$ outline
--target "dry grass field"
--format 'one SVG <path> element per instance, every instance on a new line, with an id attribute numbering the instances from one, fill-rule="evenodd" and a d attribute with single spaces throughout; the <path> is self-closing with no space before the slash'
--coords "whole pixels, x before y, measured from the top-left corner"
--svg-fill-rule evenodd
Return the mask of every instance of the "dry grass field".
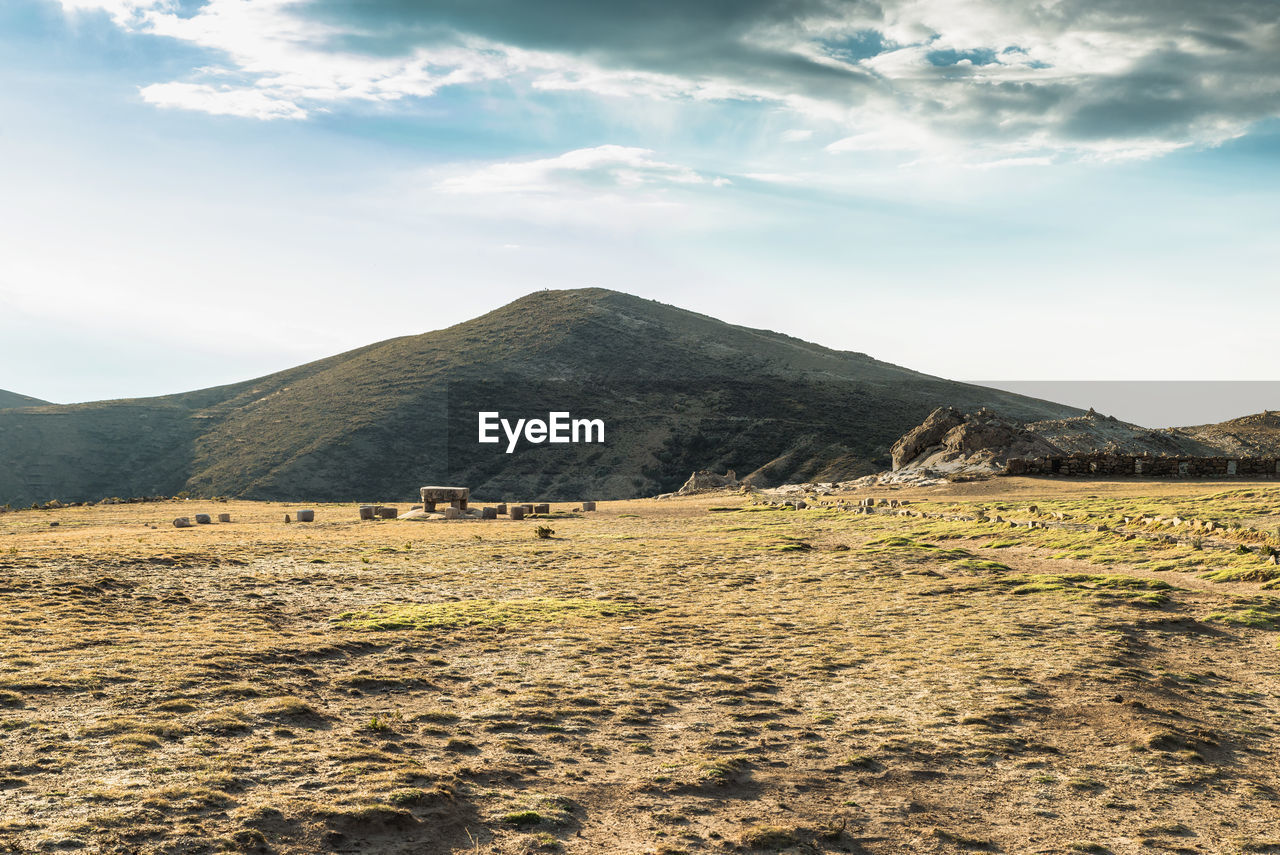
<path id="1" fill-rule="evenodd" d="M 1058 482 L 1010 479 L 930 490 L 863 493 L 909 501 L 914 516 L 754 505 L 748 495 L 606 503 L 587 515 L 558 504 L 550 518 L 488 522 L 358 521 L 355 506 L 318 505 L 315 524 L 283 523 L 296 505 L 192 501 L 0 514 L 0 851 L 371 853 L 494 852 L 729 852 L 1280 853 L 1280 590 L 1270 590 L 1280 568 L 1266 561 L 1280 525 L 1278 485 Z M 229 511 L 234 522 L 174 530 L 172 517 Z M 1166 520 L 1216 520 L 1215 531 Z"/>

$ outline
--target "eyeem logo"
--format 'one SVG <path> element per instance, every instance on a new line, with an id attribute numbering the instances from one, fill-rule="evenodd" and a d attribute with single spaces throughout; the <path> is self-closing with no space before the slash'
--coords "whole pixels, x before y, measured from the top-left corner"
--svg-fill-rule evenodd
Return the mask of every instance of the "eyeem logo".
<path id="1" fill-rule="evenodd" d="M 550 412 L 546 421 L 539 419 L 519 419 L 513 425 L 509 420 L 501 418 L 499 411 L 478 412 L 478 431 L 480 443 L 498 443 L 502 441 L 498 433 L 499 429 L 505 434 L 507 441 L 506 453 L 512 453 L 521 437 L 531 444 L 552 443 L 604 443 L 604 422 L 600 419 L 572 419 L 569 412 Z"/>

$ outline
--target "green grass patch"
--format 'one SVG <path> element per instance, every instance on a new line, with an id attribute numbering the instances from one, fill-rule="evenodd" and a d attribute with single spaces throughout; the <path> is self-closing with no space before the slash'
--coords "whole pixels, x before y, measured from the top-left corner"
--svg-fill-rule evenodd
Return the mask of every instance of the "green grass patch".
<path id="1" fill-rule="evenodd" d="M 808 551 L 813 548 L 811 544 L 805 541 L 792 537 L 783 537 L 783 538 L 762 543 L 756 544 L 753 548 L 765 550 L 786 552 L 801 551 Z"/>
<path id="2" fill-rule="evenodd" d="M 1241 600 L 1224 610 L 1208 615 L 1206 619 L 1232 625 L 1244 626 L 1264 630 L 1280 630 L 1280 598 L 1267 597 Z"/>
<path id="3" fill-rule="evenodd" d="M 1260 567 L 1238 568 L 1224 568 L 1202 574 L 1202 578 L 1219 583 L 1228 582 L 1269 582 L 1280 578 L 1280 567 L 1265 565 Z"/>
<path id="4" fill-rule="evenodd" d="M 1012 572 L 1012 568 L 1005 564 L 995 561 L 973 558 L 967 558 L 956 562 L 954 566 L 958 570 L 977 575 L 978 574 Z"/>
<path id="5" fill-rule="evenodd" d="M 1167 582 L 1115 574 L 1100 575 L 1090 574 L 1018 574 L 987 580 L 985 584 L 1001 588 L 1015 595 L 1054 594 L 1105 599 L 1120 599 L 1139 605 L 1160 605 L 1168 601 L 1167 591 L 1177 590 Z"/>

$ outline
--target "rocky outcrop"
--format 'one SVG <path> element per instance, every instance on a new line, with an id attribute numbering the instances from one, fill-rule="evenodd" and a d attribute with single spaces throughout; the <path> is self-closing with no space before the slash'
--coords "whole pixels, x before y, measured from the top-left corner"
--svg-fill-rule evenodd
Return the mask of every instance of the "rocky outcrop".
<path id="1" fill-rule="evenodd" d="M 993 473 L 1002 470 L 1010 458 L 1035 457 L 1062 453 L 1056 446 L 1027 429 L 1022 423 L 1004 418 L 984 408 L 972 414 L 962 414 L 951 408 L 939 408 L 929 415 L 926 421 L 902 437 L 892 448 L 894 470 L 929 470 L 941 473 Z"/>
<path id="2" fill-rule="evenodd" d="M 734 470 L 728 470 L 726 474 L 721 475 L 709 470 L 699 470 L 694 472 L 681 488 L 677 491 L 677 495 L 685 495 L 728 487 L 730 488 L 740 486 Z"/>
<path id="3" fill-rule="evenodd" d="M 949 407 L 936 408 L 923 423 L 903 436 L 892 448 L 893 476 L 948 477 L 1016 472 L 1026 474 L 1159 474 L 1180 473 L 1185 477 L 1213 477 L 1210 465 L 1195 462 L 1210 460 L 1225 470 L 1228 458 L 1235 458 L 1239 473 L 1249 472 L 1270 477 L 1277 475 L 1275 460 L 1280 457 L 1280 416 L 1267 412 L 1213 425 L 1159 430 L 1149 429 L 1089 410 L 1084 416 L 1022 423 L 983 409 L 967 415 Z M 1245 465 L 1246 458 L 1261 461 Z"/>
<path id="4" fill-rule="evenodd" d="M 965 420 L 963 414 L 950 407 L 939 407 L 932 412 L 923 423 L 910 431 L 899 439 L 891 448 L 892 467 L 895 471 L 903 468 L 923 454 L 926 450 L 940 445 L 947 434 L 953 429 L 963 424 Z"/>

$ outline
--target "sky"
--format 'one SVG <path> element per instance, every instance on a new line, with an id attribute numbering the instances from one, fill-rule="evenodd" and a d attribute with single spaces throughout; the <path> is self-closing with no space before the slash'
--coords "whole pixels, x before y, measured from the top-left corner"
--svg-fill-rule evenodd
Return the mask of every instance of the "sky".
<path id="1" fill-rule="evenodd" d="M 164 394 L 246 379 L 393 336 L 448 327 L 541 288 L 609 287 L 956 379 L 1274 381 L 1280 265 L 1280 18 L 1275 0 L 710 0 L 625 4 L 562 0 L 10 0 L 0 5 L 0 291 L 0 388 L 59 402 Z M 1280 408 L 1267 392 L 1250 409 Z"/>

